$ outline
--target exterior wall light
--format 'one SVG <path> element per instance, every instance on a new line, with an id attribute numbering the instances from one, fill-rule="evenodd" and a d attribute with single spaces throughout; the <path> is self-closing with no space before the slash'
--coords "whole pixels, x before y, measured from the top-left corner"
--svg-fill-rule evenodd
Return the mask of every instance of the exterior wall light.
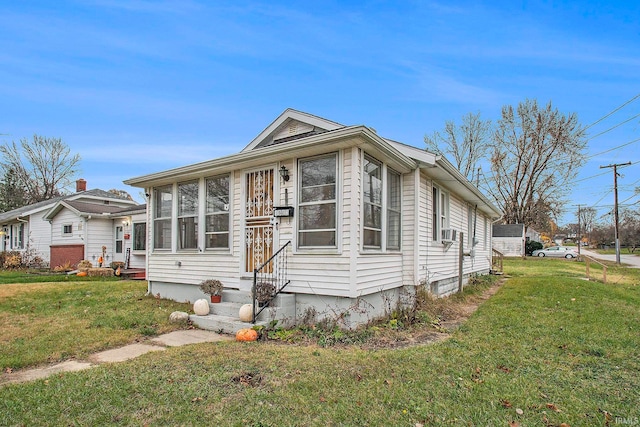
<path id="1" fill-rule="evenodd" d="M 289 170 L 284 166 L 282 166 L 279 171 L 281 177 L 285 182 L 289 181 L 290 177 L 289 174 Z"/>

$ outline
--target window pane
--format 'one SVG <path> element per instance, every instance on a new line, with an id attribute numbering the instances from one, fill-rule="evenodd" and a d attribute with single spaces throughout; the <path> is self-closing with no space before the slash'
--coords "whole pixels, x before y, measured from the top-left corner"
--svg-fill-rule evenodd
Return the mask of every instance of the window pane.
<path id="1" fill-rule="evenodd" d="M 228 233 L 223 233 L 219 234 L 206 234 L 206 242 L 207 248 L 228 248 L 228 241 L 229 237 Z"/>
<path id="2" fill-rule="evenodd" d="M 394 172 L 390 172 L 387 174 L 388 178 L 388 184 L 387 182 L 388 190 L 388 208 L 394 210 L 399 211 L 401 206 L 401 196 L 400 175 Z"/>
<path id="3" fill-rule="evenodd" d="M 334 200 L 336 196 L 335 191 L 335 185 L 325 185 L 307 188 L 303 188 L 301 191 L 301 202 L 308 202 L 326 200 Z"/>
<path id="4" fill-rule="evenodd" d="M 315 246 L 319 247 L 330 246 L 336 246 L 335 231 L 314 231 L 312 232 L 303 232 L 299 233 L 300 246 L 311 247 Z"/>
<path id="5" fill-rule="evenodd" d="M 371 203 L 380 205 L 382 202 L 382 168 L 380 163 L 369 158 L 365 157 L 364 166 L 364 181 L 363 185 L 364 193 L 364 200 Z"/>
<path id="6" fill-rule="evenodd" d="M 230 175 L 214 177 L 206 179 L 206 207 L 205 230 L 206 235 L 205 242 L 206 248 L 229 248 L 229 226 L 230 218 L 229 211 Z"/>
<path id="7" fill-rule="evenodd" d="M 178 224 L 180 236 L 179 240 L 180 244 L 180 249 L 197 249 L 197 217 L 186 217 L 178 219 Z"/>
<path id="8" fill-rule="evenodd" d="M 217 214 L 215 215 L 211 215 L 207 216 L 206 221 L 206 232 L 210 232 L 229 231 L 229 214 Z"/>
<path id="9" fill-rule="evenodd" d="M 387 244 L 387 249 L 400 249 L 400 213 L 392 211 L 389 211 L 388 215 Z"/>
<path id="10" fill-rule="evenodd" d="M 369 247 L 381 247 L 381 232 L 377 230 L 364 229 L 364 246 Z"/>
<path id="11" fill-rule="evenodd" d="M 327 184 L 336 184 L 336 155 L 331 155 L 333 156 L 309 160 L 304 160 L 300 162 L 301 180 L 302 187 L 310 187 Z"/>
<path id="12" fill-rule="evenodd" d="M 206 180 L 206 213 L 210 213 L 228 211 L 229 209 L 229 186 L 230 176 L 225 176 L 210 178 Z"/>
<path id="13" fill-rule="evenodd" d="M 439 236 L 438 217 L 439 216 L 438 209 L 438 203 L 439 197 L 437 188 L 432 187 L 432 241 L 436 241 L 440 240 Z"/>
<path id="14" fill-rule="evenodd" d="M 146 250 L 146 223 L 134 223 L 133 227 L 134 239 L 134 243 L 133 250 Z"/>
<path id="15" fill-rule="evenodd" d="M 178 216 L 197 215 L 198 207 L 198 182 L 192 182 L 188 183 L 178 184 Z"/>
<path id="16" fill-rule="evenodd" d="M 154 220 L 154 248 L 159 249 L 171 249 L 171 219 L 167 219 L 163 220 Z"/>
<path id="17" fill-rule="evenodd" d="M 382 212 L 381 207 L 368 204 L 365 204 L 364 209 L 364 226 L 374 228 L 381 229 L 381 218 Z"/>
<path id="18" fill-rule="evenodd" d="M 325 204 L 301 206 L 299 216 L 300 226 L 301 230 L 328 229 L 332 229 L 335 228 L 335 212 L 336 206 L 334 202 L 330 204 Z"/>
<path id="19" fill-rule="evenodd" d="M 154 209 L 154 218 L 158 218 L 171 217 L 172 207 L 172 188 L 169 184 L 169 186 L 159 187 L 154 189 L 154 200 L 155 204 Z"/>
<path id="20" fill-rule="evenodd" d="M 325 157 L 303 160 L 299 161 L 300 192 L 298 212 L 299 246 L 335 246 L 336 240 L 336 201 L 337 155 L 333 154 Z"/>
<path id="21" fill-rule="evenodd" d="M 123 251 L 123 242 L 122 240 L 118 240 L 117 242 L 116 240 L 115 251 L 117 253 L 122 253 Z"/>

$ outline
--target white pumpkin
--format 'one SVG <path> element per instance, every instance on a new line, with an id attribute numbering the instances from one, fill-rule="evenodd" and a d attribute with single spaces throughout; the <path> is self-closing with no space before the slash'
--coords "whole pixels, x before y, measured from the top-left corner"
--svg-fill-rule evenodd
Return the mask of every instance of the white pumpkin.
<path id="1" fill-rule="evenodd" d="M 198 315 L 202 316 L 210 314 L 209 313 L 209 302 L 205 299 L 198 299 L 194 304 L 193 309 L 195 314 Z"/>
<path id="2" fill-rule="evenodd" d="M 252 304 L 243 304 L 239 310 L 239 317 L 242 322 L 251 322 L 252 320 L 253 313 Z"/>

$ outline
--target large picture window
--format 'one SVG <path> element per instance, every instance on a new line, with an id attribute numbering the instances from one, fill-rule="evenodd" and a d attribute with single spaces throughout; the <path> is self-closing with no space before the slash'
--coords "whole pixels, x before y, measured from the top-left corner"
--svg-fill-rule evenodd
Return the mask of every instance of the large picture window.
<path id="1" fill-rule="evenodd" d="M 214 177 L 206 180 L 206 228 L 205 232 L 206 236 L 206 248 L 229 248 L 229 227 L 230 222 L 229 209 L 230 187 L 230 177 L 226 175 L 224 176 Z"/>
<path id="2" fill-rule="evenodd" d="M 173 193 L 171 184 L 166 186 L 158 187 L 154 188 L 153 194 L 154 200 L 153 238 L 154 244 L 154 249 L 171 249 L 171 219 L 173 207 Z"/>
<path id="3" fill-rule="evenodd" d="M 382 163 L 365 155 L 363 167 L 364 172 L 363 183 L 364 228 L 363 235 L 364 248 L 382 248 L 382 242 Z"/>
<path id="4" fill-rule="evenodd" d="M 198 245 L 198 191 L 199 185 L 197 181 L 182 183 L 178 184 L 178 219 L 179 241 L 179 249 L 197 249 Z"/>
<path id="5" fill-rule="evenodd" d="M 133 223 L 133 251 L 142 251 L 146 250 L 146 222 Z"/>
<path id="6" fill-rule="evenodd" d="M 298 243 L 298 247 L 336 247 L 336 243 L 337 183 L 337 154 L 307 159 L 299 160 L 299 188 Z"/>

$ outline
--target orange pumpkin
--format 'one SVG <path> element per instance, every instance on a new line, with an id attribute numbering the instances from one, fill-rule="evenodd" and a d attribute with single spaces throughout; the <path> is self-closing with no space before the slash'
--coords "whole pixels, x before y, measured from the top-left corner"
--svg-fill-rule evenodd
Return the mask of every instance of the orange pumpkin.
<path id="1" fill-rule="evenodd" d="M 256 330 L 248 328 L 245 328 L 238 330 L 236 334 L 236 341 L 243 341 L 241 342 L 250 341 L 256 341 L 258 337 L 258 334 Z"/>
<path id="2" fill-rule="evenodd" d="M 82 277 L 87 276 L 87 272 L 85 271 L 80 271 L 82 272 L 79 272 L 78 271 L 77 276 Z"/>

